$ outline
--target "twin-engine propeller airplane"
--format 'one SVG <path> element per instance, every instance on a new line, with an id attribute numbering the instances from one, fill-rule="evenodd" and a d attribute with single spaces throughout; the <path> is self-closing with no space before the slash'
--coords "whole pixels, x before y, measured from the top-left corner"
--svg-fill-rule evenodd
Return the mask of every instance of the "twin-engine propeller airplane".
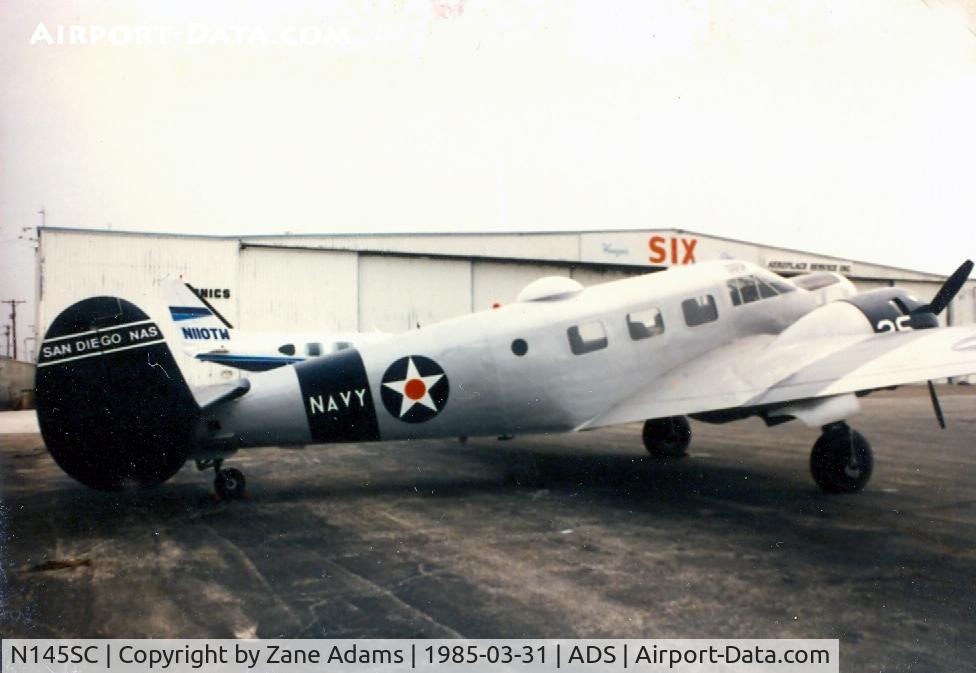
<path id="1" fill-rule="evenodd" d="M 211 304 L 201 297 L 191 285 L 180 280 L 169 280 L 165 284 L 170 317 L 181 339 L 184 352 L 197 360 L 249 371 L 265 371 L 362 344 L 386 338 L 390 335 L 379 332 L 363 333 L 355 332 L 306 333 L 249 332 L 234 328 Z"/>
<path id="2" fill-rule="evenodd" d="M 770 426 L 793 419 L 823 430 L 809 459 L 814 480 L 828 493 L 862 490 L 872 473 L 872 452 L 866 439 L 844 422 L 859 410 L 859 396 L 876 389 L 976 372 L 976 325 L 939 327 L 937 317 L 963 285 L 974 265 L 967 260 L 927 304 L 894 287 L 856 294 L 852 283 L 835 274 L 808 274 L 789 281 L 748 263 L 722 260 L 584 288 L 572 279 L 549 277 L 530 283 L 511 304 L 264 372 L 233 383 L 197 389 L 188 387 L 157 325 L 133 303 L 114 297 L 86 298 L 63 311 L 49 327 L 40 351 L 36 382 L 37 414 L 47 449 L 64 471 L 85 485 L 100 489 L 158 485 L 173 476 L 189 458 L 215 470 L 217 494 L 230 498 L 243 493 L 244 477 L 237 469 L 222 469 L 222 462 L 243 447 L 578 431 L 644 420 L 644 446 L 655 457 L 683 456 L 691 437 L 687 416 L 715 424 L 757 415 Z M 943 418 L 931 386 L 938 421 Z"/>

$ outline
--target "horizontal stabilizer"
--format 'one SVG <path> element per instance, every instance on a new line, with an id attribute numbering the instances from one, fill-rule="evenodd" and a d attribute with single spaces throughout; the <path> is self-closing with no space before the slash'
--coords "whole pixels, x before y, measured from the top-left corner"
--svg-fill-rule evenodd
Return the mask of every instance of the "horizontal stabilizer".
<path id="1" fill-rule="evenodd" d="M 252 386 L 248 379 L 241 379 L 234 382 L 205 386 L 193 389 L 193 394 L 202 412 L 205 412 L 223 402 L 239 398 L 248 392 Z"/>

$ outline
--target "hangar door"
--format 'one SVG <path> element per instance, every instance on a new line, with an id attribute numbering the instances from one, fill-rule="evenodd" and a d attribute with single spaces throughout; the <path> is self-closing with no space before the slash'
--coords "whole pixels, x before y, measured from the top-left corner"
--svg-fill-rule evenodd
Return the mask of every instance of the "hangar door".
<path id="1" fill-rule="evenodd" d="M 495 303 L 508 304 L 514 302 L 517 296 L 526 285 L 544 276 L 569 276 L 569 271 L 565 266 L 507 262 L 474 261 L 473 266 L 473 311 L 487 310 Z"/>
<path id="2" fill-rule="evenodd" d="M 355 331 L 357 327 L 357 254 L 353 252 L 253 247 L 246 247 L 241 250 L 237 286 L 239 327 L 246 330 L 323 332 L 334 331 Z"/>
<path id="3" fill-rule="evenodd" d="M 556 276 L 569 277 L 586 286 L 613 281 L 638 275 L 638 272 L 607 268 L 573 266 L 569 264 L 551 264 L 515 262 L 474 261 L 473 266 L 473 311 L 489 309 L 494 302 L 505 304 L 512 303 L 524 287 L 535 280 L 547 276 Z"/>
<path id="4" fill-rule="evenodd" d="M 430 258 L 424 257 L 361 254 L 359 260 L 359 329 L 366 332 L 376 330 L 394 332 L 401 332 L 416 328 L 418 324 L 425 326 L 453 317 L 471 313 L 471 263 L 463 260 Z"/>
<path id="5" fill-rule="evenodd" d="M 633 277 L 639 275 L 643 275 L 641 272 L 608 268 L 584 267 L 577 267 L 572 270 L 571 277 L 585 286 L 590 286 L 623 279 Z M 644 273 L 650 273 L 653 271 L 649 269 Z"/>

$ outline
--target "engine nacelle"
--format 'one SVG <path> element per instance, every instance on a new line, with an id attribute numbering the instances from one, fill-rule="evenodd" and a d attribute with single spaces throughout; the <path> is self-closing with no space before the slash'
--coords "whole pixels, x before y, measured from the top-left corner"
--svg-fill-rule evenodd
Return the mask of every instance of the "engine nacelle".
<path id="1" fill-rule="evenodd" d="M 853 296 L 844 300 L 858 308 L 869 322 L 875 332 L 882 332 L 932 328 L 939 325 L 937 317 L 929 311 L 918 311 L 926 304 L 900 288 L 880 288 Z"/>
<path id="2" fill-rule="evenodd" d="M 813 310 L 782 332 L 776 340 L 776 345 L 786 345 L 814 339 L 836 336 L 869 335 L 882 332 L 921 329 L 938 326 L 938 319 L 928 312 L 911 313 L 925 304 L 901 289 L 895 288 L 880 288 L 829 303 Z"/>
<path id="3" fill-rule="evenodd" d="M 871 335 L 874 331 L 864 314 L 854 305 L 845 301 L 835 301 L 813 310 L 792 324 L 778 336 L 774 342 L 777 346 L 799 344 L 815 339 L 844 335 Z"/>

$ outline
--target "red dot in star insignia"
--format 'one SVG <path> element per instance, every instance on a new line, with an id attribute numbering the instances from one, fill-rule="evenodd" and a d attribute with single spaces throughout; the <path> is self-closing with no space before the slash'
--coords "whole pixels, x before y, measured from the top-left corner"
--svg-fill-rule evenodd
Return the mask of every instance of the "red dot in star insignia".
<path id="1" fill-rule="evenodd" d="M 404 393 L 410 400 L 420 400 L 425 394 L 427 389 L 425 383 L 419 379 L 412 379 L 406 382 L 404 389 Z"/>

